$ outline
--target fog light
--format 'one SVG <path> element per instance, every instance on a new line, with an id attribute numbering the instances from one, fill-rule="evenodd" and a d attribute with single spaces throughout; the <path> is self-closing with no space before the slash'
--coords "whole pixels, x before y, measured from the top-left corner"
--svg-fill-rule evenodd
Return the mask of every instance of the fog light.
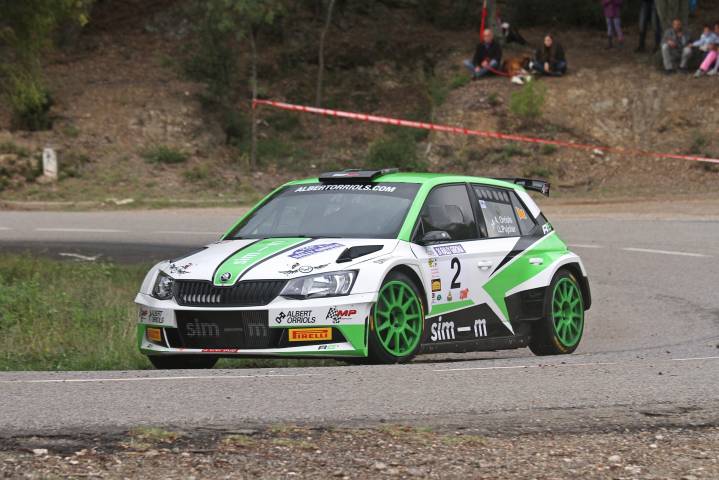
<path id="1" fill-rule="evenodd" d="M 147 340 L 157 343 L 162 343 L 162 333 L 160 328 L 147 328 L 146 331 Z"/>

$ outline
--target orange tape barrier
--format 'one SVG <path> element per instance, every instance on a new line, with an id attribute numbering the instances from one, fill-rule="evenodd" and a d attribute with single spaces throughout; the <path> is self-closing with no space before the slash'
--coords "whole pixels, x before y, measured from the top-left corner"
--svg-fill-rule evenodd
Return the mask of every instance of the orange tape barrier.
<path id="1" fill-rule="evenodd" d="M 511 134 L 488 131 L 473 130 L 465 128 L 448 126 L 422 122 L 412 121 L 380 116 L 298 105 L 268 100 L 253 100 L 253 109 L 260 105 L 264 105 L 285 110 L 353 120 L 441 132 L 526 143 L 546 145 L 589 151 L 600 151 L 604 153 L 614 153 L 635 156 L 646 156 L 659 158 L 714 163 L 719 165 L 719 159 L 688 155 L 662 153 L 633 149 L 627 149 L 619 147 L 610 147 L 564 141 L 543 139 Z"/>

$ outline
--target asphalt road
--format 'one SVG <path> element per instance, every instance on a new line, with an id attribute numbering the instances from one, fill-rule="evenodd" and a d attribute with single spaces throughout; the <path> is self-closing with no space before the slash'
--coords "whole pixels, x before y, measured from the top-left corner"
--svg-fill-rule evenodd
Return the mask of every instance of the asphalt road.
<path id="1" fill-rule="evenodd" d="M 588 315 L 584 340 L 576 355 L 536 358 L 527 350 L 477 354 L 425 356 L 406 366 L 366 366 L 248 370 L 32 373 L 0 373 L 0 435 L 122 429 L 141 424 L 153 425 L 234 427 L 289 422 L 362 425 L 383 422 L 408 422 L 471 427 L 488 431 L 521 432 L 538 430 L 630 428 L 651 425 L 719 425 L 719 218 L 717 204 L 670 203 L 649 205 L 555 206 L 547 210 L 560 235 L 583 257 L 590 275 L 594 304 Z M 0 212 L 0 251 L 29 250 L 70 259 L 70 254 L 124 261 L 146 261 L 170 257 L 215 238 L 240 212 L 229 210 L 77 213 Z"/>

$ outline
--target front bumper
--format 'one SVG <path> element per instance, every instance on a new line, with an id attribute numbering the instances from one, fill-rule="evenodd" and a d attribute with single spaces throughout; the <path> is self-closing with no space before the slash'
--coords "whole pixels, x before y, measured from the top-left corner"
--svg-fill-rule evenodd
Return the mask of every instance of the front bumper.
<path id="1" fill-rule="evenodd" d="M 187 307 L 179 305 L 173 300 L 162 301 L 145 294 L 138 294 L 135 300 L 139 307 L 137 340 L 139 349 L 146 355 L 161 355 L 186 354 L 229 356 L 289 356 L 294 357 L 317 356 L 342 357 L 367 357 L 367 326 L 371 309 L 376 300 L 376 293 L 307 300 L 292 300 L 279 297 L 264 307 L 232 308 L 217 307 L 209 308 Z"/>

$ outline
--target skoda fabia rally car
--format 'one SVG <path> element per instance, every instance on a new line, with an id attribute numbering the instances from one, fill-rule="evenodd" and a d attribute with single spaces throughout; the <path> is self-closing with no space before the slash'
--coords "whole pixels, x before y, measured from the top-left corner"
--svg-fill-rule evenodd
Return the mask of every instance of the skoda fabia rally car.
<path id="1" fill-rule="evenodd" d="M 288 183 L 271 193 L 227 231 L 220 240 L 184 257 L 159 263 L 147 275 L 135 300 L 139 307 L 138 346 L 157 368 L 211 368 L 219 357 L 264 356 L 358 358 L 379 363 L 406 362 L 418 353 L 479 351 L 528 347 L 537 355 L 567 354 L 576 350 L 583 333 L 585 312 L 592 302 L 586 273 L 579 256 L 569 251 L 526 190 L 550 191 L 547 182 L 525 179 L 499 179 L 433 174 L 350 170 Z"/>

